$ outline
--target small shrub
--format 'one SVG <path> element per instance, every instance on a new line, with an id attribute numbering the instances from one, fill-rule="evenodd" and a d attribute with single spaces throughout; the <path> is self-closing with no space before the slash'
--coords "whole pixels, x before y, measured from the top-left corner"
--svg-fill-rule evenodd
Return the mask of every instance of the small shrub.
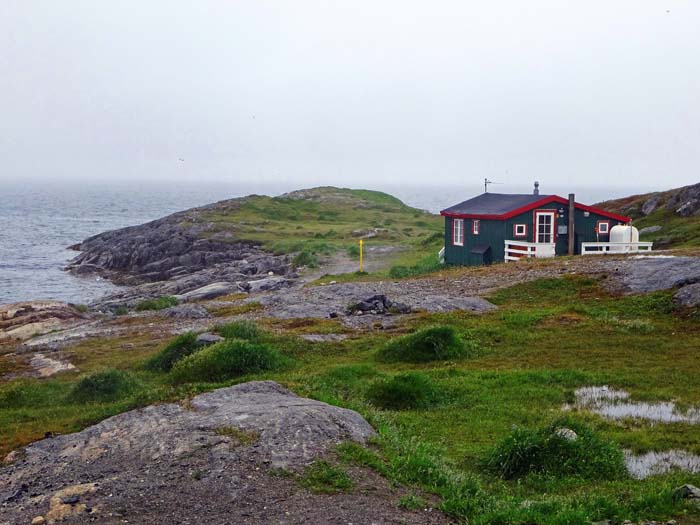
<path id="1" fill-rule="evenodd" d="M 515 429 L 489 453 L 484 461 L 485 469 L 506 479 L 520 478 L 529 474 L 541 474 L 559 477 L 572 476 L 588 479 L 616 479 L 626 475 L 623 453 L 617 445 L 602 438 L 588 426 L 566 417 L 539 429 Z M 559 433 L 563 427 L 573 430 L 577 435 L 575 439 L 569 439 Z"/>
<path id="2" fill-rule="evenodd" d="M 324 460 L 317 460 L 309 466 L 299 480 L 300 484 L 304 487 L 315 493 L 329 494 L 348 491 L 352 488 L 353 484 L 347 473 L 340 468 L 335 466 Z"/>
<path id="3" fill-rule="evenodd" d="M 279 354 L 268 346 L 235 339 L 230 339 L 215 344 L 186 357 L 176 363 L 172 369 L 172 378 L 177 383 L 201 381 L 210 382 L 218 382 L 242 375 L 276 368 L 283 361 Z"/>
<path id="4" fill-rule="evenodd" d="M 478 350 L 476 343 L 470 340 L 464 340 L 452 326 L 435 326 L 419 330 L 411 334 L 393 339 L 386 344 L 378 353 L 378 359 L 385 361 L 400 361 L 417 363 L 466 357 Z"/>
<path id="5" fill-rule="evenodd" d="M 137 304 L 135 308 L 138 311 L 145 311 L 149 310 L 156 311 L 161 310 L 178 305 L 179 301 L 175 297 L 169 296 L 162 296 L 162 297 L 146 300 L 143 301 Z"/>
<path id="6" fill-rule="evenodd" d="M 293 264 L 297 267 L 304 266 L 308 268 L 319 268 L 319 263 L 318 259 L 312 251 L 304 249 L 295 256 L 293 260 Z"/>
<path id="7" fill-rule="evenodd" d="M 146 368 L 153 371 L 169 372 L 177 361 L 199 350 L 202 346 L 197 343 L 197 334 L 192 332 L 188 332 L 178 336 L 167 344 L 162 350 L 148 360 L 145 365 Z"/>
<path id="8" fill-rule="evenodd" d="M 409 494 L 401 497 L 396 505 L 399 507 L 408 510 L 415 510 L 427 507 L 428 505 L 427 501 L 423 498 L 420 497 L 413 494 Z"/>
<path id="9" fill-rule="evenodd" d="M 359 258 L 360 252 L 360 250 L 358 246 L 354 244 L 347 248 L 347 255 L 352 258 Z"/>
<path id="10" fill-rule="evenodd" d="M 83 376 L 74 386 L 69 395 L 71 400 L 83 403 L 86 402 L 106 402 L 115 401 L 125 397 L 132 393 L 136 389 L 137 384 L 134 378 L 123 371 L 112 369 L 102 371 Z"/>
<path id="11" fill-rule="evenodd" d="M 128 314 L 128 309 L 126 306 L 122 305 L 114 309 L 114 315 L 118 316 L 122 316 Z"/>
<path id="12" fill-rule="evenodd" d="M 243 320 L 241 321 L 236 321 L 219 326 L 216 328 L 216 332 L 223 337 L 227 339 L 240 339 L 250 341 L 257 341 L 261 339 L 265 332 L 258 327 L 255 322 Z"/>
<path id="13" fill-rule="evenodd" d="M 398 375 L 390 379 L 377 382 L 370 387 L 367 397 L 374 405 L 385 409 L 400 410 L 427 407 L 434 403 L 437 397 L 437 389 L 432 380 L 424 374 L 412 372 Z"/>
<path id="14" fill-rule="evenodd" d="M 87 305 L 83 304 L 73 304 L 72 306 L 79 312 L 83 313 L 87 313 L 89 311 L 89 307 Z"/>

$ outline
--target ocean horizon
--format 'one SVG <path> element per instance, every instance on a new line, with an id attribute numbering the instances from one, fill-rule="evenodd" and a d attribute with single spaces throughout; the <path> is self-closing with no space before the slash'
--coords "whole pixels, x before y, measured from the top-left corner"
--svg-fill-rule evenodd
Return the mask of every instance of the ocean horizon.
<path id="1" fill-rule="evenodd" d="M 144 223 L 185 209 L 255 193 L 274 196 L 297 189 L 325 184 L 210 182 L 170 182 L 72 183 L 30 182 L 3 185 L 0 203 L 0 291 L 0 304 L 43 299 L 59 300 L 76 303 L 88 303 L 117 289 L 110 282 L 94 277 L 76 277 L 63 270 L 65 266 L 78 253 L 67 248 L 101 232 Z M 473 184 L 443 186 L 379 184 L 354 184 L 341 186 L 377 190 L 392 194 L 409 205 L 435 213 L 449 206 L 483 192 L 483 185 Z M 578 202 L 591 203 L 654 190 L 635 188 L 633 192 L 621 187 L 581 188 L 548 187 L 542 183 L 541 194 L 555 193 L 564 196 L 575 191 Z M 529 186 L 493 185 L 488 190 L 494 193 L 529 193 L 533 187 Z"/>

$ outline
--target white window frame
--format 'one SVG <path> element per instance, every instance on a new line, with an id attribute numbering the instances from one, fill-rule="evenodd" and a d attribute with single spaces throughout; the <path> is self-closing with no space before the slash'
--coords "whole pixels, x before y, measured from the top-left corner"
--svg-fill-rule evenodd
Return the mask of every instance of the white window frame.
<path id="1" fill-rule="evenodd" d="M 528 234 L 527 229 L 527 224 L 514 224 L 514 237 L 527 237 Z M 521 229 L 523 231 L 518 231 Z"/>
<path id="2" fill-rule="evenodd" d="M 453 242 L 453 245 L 460 246 L 464 246 L 464 219 L 458 219 L 454 218 L 453 221 L 453 234 L 452 238 Z"/>
<path id="3" fill-rule="evenodd" d="M 556 240 L 556 212 L 553 210 L 537 210 L 534 214 L 534 242 L 537 244 L 555 244 Z M 539 229 L 539 217 L 546 216 L 552 217 L 550 224 L 551 230 L 549 234 L 551 240 L 548 242 L 540 240 L 541 236 L 547 234 L 540 234 Z"/>
<path id="4" fill-rule="evenodd" d="M 598 221 L 597 226 L 598 234 L 601 235 L 608 235 L 610 232 L 610 222 L 608 221 Z M 605 225 L 605 231 L 602 231 L 600 227 L 604 225 Z"/>
<path id="5" fill-rule="evenodd" d="M 480 220 L 476 219 L 475 218 L 472 222 L 472 234 L 475 235 L 479 235 L 480 229 Z"/>

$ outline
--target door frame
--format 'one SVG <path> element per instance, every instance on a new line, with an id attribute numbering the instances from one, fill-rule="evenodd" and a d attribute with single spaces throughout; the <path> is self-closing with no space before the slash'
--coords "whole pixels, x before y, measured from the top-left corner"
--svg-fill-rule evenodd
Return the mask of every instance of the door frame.
<path id="1" fill-rule="evenodd" d="M 556 210 L 546 209 L 543 209 L 534 211 L 533 236 L 533 242 L 536 244 L 556 244 Z M 551 242 L 540 242 L 539 237 L 538 220 L 540 215 L 549 215 L 552 217 L 551 228 L 552 228 L 551 235 Z"/>

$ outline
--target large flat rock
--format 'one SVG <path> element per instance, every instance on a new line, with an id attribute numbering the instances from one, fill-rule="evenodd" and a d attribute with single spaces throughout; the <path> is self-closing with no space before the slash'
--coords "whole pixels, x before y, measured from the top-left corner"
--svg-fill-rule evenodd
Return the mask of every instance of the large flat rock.
<path id="1" fill-rule="evenodd" d="M 396 494 L 381 494 L 395 490 L 379 477 L 374 480 L 374 490 L 327 496 L 313 495 L 304 490 L 291 478 L 274 474 L 274 466 L 298 471 L 336 444 L 348 440 L 363 442 L 375 433 L 370 425 L 356 412 L 297 396 L 273 381 L 247 383 L 202 394 L 182 404 L 162 404 L 117 415 L 77 433 L 42 440 L 11 454 L 11 463 L 0 471 L 0 523 L 29 523 L 36 516 L 51 517 L 66 516 L 69 523 L 120 523 L 126 520 L 132 523 L 435 523 L 447 521 L 438 513 L 411 513 L 395 508 Z M 252 442 L 235 438 L 239 432 L 245 432 Z"/>
<path id="2" fill-rule="evenodd" d="M 645 293 L 685 286 L 689 284 L 700 282 L 700 258 L 696 257 L 662 256 L 638 256 L 611 263 L 617 266 L 619 279 L 624 286 L 634 293 Z"/>

